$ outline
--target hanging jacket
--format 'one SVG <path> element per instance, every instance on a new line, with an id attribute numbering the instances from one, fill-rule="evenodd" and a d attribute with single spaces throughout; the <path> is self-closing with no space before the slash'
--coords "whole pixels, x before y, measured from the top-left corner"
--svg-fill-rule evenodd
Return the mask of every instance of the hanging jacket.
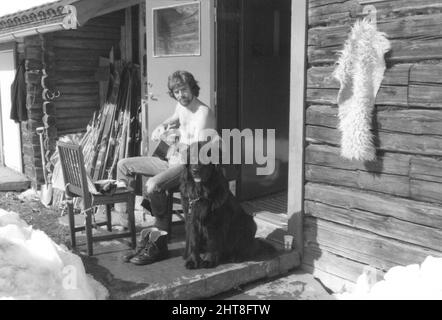
<path id="1" fill-rule="evenodd" d="M 10 118 L 16 122 L 27 121 L 28 119 L 28 115 L 26 105 L 26 98 L 27 94 L 26 90 L 25 73 L 25 64 L 24 59 L 18 67 L 14 80 L 11 86 L 11 109 Z"/>

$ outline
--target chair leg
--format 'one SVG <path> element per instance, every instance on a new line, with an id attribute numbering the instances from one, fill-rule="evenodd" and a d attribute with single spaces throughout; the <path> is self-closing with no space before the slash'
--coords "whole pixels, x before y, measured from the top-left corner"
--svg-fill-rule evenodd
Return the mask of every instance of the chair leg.
<path id="1" fill-rule="evenodd" d="M 73 201 L 72 199 L 68 199 L 67 202 L 67 207 L 69 223 L 70 233 L 71 240 L 71 244 L 72 248 L 76 248 L 75 220 L 74 214 Z"/>
<path id="2" fill-rule="evenodd" d="M 112 227 L 111 210 L 111 206 L 112 205 L 108 204 L 106 206 L 107 223 L 107 229 L 110 233 L 112 231 Z"/>
<path id="3" fill-rule="evenodd" d="M 173 193 L 171 192 L 169 192 L 167 196 L 167 211 L 166 216 L 168 220 L 167 226 L 168 224 L 168 231 L 167 229 L 168 235 L 168 239 L 170 240 L 172 236 L 171 237 L 172 227 L 173 216 L 172 218 L 173 212 Z"/>
<path id="4" fill-rule="evenodd" d="M 88 208 L 89 210 L 86 211 L 86 232 L 87 248 L 87 252 L 89 256 L 92 256 L 93 254 L 93 248 L 92 229 L 92 214 L 90 209 Z"/>
<path id="5" fill-rule="evenodd" d="M 134 212 L 135 202 L 135 196 L 136 195 L 132 194 L 128 197 L 127 208 L 128 220 L 130 232 L 131 233 L 132 249 L 136 249 L 136 233 L 135 216 Z"/>

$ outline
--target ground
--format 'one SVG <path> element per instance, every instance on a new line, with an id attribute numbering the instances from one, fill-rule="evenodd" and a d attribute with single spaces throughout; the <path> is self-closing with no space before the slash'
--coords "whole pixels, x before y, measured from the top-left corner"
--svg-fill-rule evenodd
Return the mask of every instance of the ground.
<path id="1" fill-rule="evenodd" d="M 19 197 L 20 193 L 16 192 L 0 192 L 0 208 L 9 211 L 13 211 L 19 214 L 20 218 L 30 225 L 34 228 L 45 232 L 55 243 L 67 245 L 69 248 L 69 228 L 60 224 L 58 220 L 61 214 L 61 209 L 46 208 L 38 199 L 34 198 L 35 199 L 21 200 Z"/>
<path id="2" fill-rule="evenodd" d="M 165 277 L 166 273 L 170 279 L 163 280 L 167 288 L 162 295 L 167 298 L 174 292 L 179 292 L 182 286 L 176 280 L 182 279 L 192 282 L 195 291 L 219 286 L 223 286 L 234 278 L 230 269 L 238 269 L 235 273 L 239 277 L 244 274 L 248 276 L 253 272 L 261 271 L 262 267 L 256 266 L 241 268 L 237 265 L 228 265 L 219 267 L 215 270 L 206 270 L 207 276 L 201 277 L 202 273 L 196 271 L 189 275 L 189 271 L 183 268 L 179 250 L 177 257 L 160 262 L 156 265 L 151 265 L 140 267 L 122 263 L 119 259 L 119 251 L 112 254 L 97 255 L 93 257 L 81 256 L 85 265 L 86 271 L 92 275 L 110 290 L 115 289 L 120 296 L 126 294 L 125 290 L 136 291 L 138 287 L 149 288 L 155 288 L 152 284 L 158 282 L 158 278 Z M 323 289 L 311 275 L 298 272 L 276 276 L 272 279 L 267 278 L 246 286 L 241 285 L 241 289 L 237 286 L 238 290 L 229 291 L 224 294 L 213 297 L 216 299 L 231 300 L 240 299 L 253 300 L 272 299 L 295 300 L 326 299 L 330 298 L 329 294 Z M 17 212 L 20 217 L 35 229 L 44 231 L 54 242 L 70 247 L 69 227 L 60 224 L 58 220 L 62 213 L 61 209 L 46 208 L 35 196 L 25 200 L 20 199 L 20 193 L 12 192 L 0 192 L 0 209 Z M 96 245 L 96 250 L 109 250 L 109 243 L 101 243 Z M 178 238 L 184 238 L 175 230 L 173 234 L 179 244 Z M 137 218 L 142 221 L 142 211 L 138 210 Z M 98 258 L 106 260 L 108 264 L 96 262 Z M 272 260 L 266 268 L 274 267 L 275 261 Z M 132 282 L 124 281 L 130 275 Z M 188 296 L 187 292 L 181 293 L 183 298 Z M 193 277 L 201 278 L 197 281 L 192 281 Z M 169 248 L 174 253 L 173 246 L 173 242 Z M 150 275 L 154 280 L 144 279 Z M 124 247 L 127 252 L 126 246 L 120 243 L 118 245 Z M 118 299 L 118 295 L 114 295 L 113 299 Z"/>

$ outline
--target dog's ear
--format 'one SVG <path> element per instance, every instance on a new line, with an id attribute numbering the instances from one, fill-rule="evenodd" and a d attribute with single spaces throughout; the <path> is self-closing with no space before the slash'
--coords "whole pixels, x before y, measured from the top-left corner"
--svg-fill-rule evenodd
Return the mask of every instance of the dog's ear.
<path id="1" fill-rule="evenodd" d="M 215 168 L 212 174 L 212 180 L 214 184 L 214 188 L 212 189 L 210 193 L 210 197 L 212 201 L 212 210 L 215 210 L 221 207 L 228 199 L 230 195 L 230 191 L 229 186 L 227 181 L 220 171 L 216 168 Z"/>

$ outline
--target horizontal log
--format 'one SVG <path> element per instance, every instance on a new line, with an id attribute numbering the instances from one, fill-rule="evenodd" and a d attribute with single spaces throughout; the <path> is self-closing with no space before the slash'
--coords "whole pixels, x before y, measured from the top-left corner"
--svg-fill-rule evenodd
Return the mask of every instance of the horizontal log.
<path id="1" fill-rule="evenodd" d="M 311 5 L 309 3 L 308 16 L 309 25 L 313 26 L 318 25 L 326 24 L 338 21 L 342 23 L 350 21 L 353 18 L 362 10 L 360 4 L 355 0 L 351 0 L 347 1 L 343 1 L 321 2 L 321 4 Z"/>
<path id="2" fill-rule="evenodd" d="M 434 86 L 436 85 L 429 85 L 425 86 L 421 85 L 409 85 L 409 96 L 408 101 L 410 105 L 429 108 L 442 108 L 442 85 Z"/>
<path id="3" fill-rule="evenodd" d="M 340 145 L 341 134 L 340 133 L 337 129 L 333 128 L 329 128 L 318 126 L 307 125 L 306 128 L 306 140 L 310 142 L 317 143 L 325 143 L 337 146 Z"/>
<path id="4" fill-rule="evenodd" d="M 410 180 L 410 188 L 411 198 L 416 200 L 442 204 L 442 182 L 435 182 L 419 180 Z"/>
<path id="5" fill-rule="evenodd" d="M 441 38 L 440 31 L 442 28 L 442 14 L 438 13 L 438 14 L 410 16 L 378 21 L 377 28 L 380 32 L 384 32 L 390 40 L 404 39 L 411 40 L 424 40 Z M 332 46 L 342 46 L 348 37 L 351 31 L 351 27 L 350 23 L 345 25 L 311 28 L 308 32 L 308 45 L 311 46 L 327 47 Z"/>
<path id="6" fill-rule="evenodd" d="M 390 53 L 386 55 L 385 60 L 388 62 L 400 63 L 401 62 L 413 62 L 436 59 L 442 59 L 442 39 L 431 39 L 429 40 L 391 40 L 391 49 Z M 317 64 L 334 63 L 338 60 L 338 52 L 343 49 L 343 45 L 330 47 L 310 46 L 308 48 L 308 63 L 313 65 Z"/>
<path id="7" fill-rule="evenodd" d="M 442 135 L 442 110 L 398 109 L 386 108 L 384 109 L 377 107 L 374 112 L 374 123 L 376 127 L 376 131 L 380 131 L 399 132 L 420 135 Z M 338 107 L 318 105 L 314 105 L 307 108 L 306 115 L 306 124 L 324 126 L 334 128 L 338 126 Z"/>
<path id="8" fill-rule="evenodd" d="M 74 129 L 80 131 L 86 129 L 90 119 L 82 118 L 77 121 L 70 121 L 66 119 L 63 121 L 57 122 L 57 130 L 64 132 L 67 130 L 72 130 Z"/>
<path id="9" fill-rule="evenodd" d="M 415 179 L 442 183 L 442 159 L 438 158 L 418 157 L 412 157 L 410 164 L 410 176 Z"/>
<path id="10" fill-rule="evenodd" d="M 310 201 L 306 201 L 304 205 L 305 215 L 337 223 L 361 230 L 369 231 L 374 234 L 410 243 L 442 252 L 442 230 L 430 227 L 412 223 L 388 216 L 376 214 L 364 211 L 352 209 L 340 208 L 317 202 Z"/>
<path id="11" fill-rule="evenodd" d="M 102 50 L 104 49 L 96 50 L 85 49 L 69 48 L 55 48 L 55 54 L 54 61 L 82 61 L 89 60 L 96 61 L 98 66 L 98 60 L 101 55 L 108 55 L 108 50 Z"/>
<path id="12" fill-rule="evenodd" d="M 66 85 L 61 85 L 57 86 L 57 90 L 59 91 L 61 95 L 95 95 L 93 94 L 98 95 L 98 91 L 99 89 L 98 83 L 92 83 L 84 85 L 85 84 L 78 83 L 80 84 Z"/>
<path id="13" fill-rule="evenodd" d="M 61 102 L 87 102 L 91 105 L 99 104 L 99 99 L 98 94 L 93 94 L 88 93 L 90 94 L 64 94 L 59 97 L 56 101 Z"/>
<path id="14" fill-rule="evenodd" d="M 62 112 L 61 109 L 75 109 L 80 108 L 91 109 L 98 108 L 99 104 L 97 103 L 93 103 L 93 101 L 62 101 L 58 100 L 54 102 L 56 106 L 57 110 L 57 113 Z"/>
<path id="15" fill-rule="evenodd" d="M 367 265 L 356 261 L 351 260 L 341 256 L 336 255 L 330 252 L 325 248 L 316 244 L 310 243 L 304 247 L 304 253 L 302 261 L 303 265 L 303 269 L 313 274 L 317 278 L 319 278 L 324 285 L 335 292 L 339 292 L 345 284 L 344 285 L 344 280 L 355 282 L 359 276 L 363 273 L 364 269 Z M 339 278 L 339 283 L 330 283 L 327 276 L 323 273 Z M 382 270 L 378 270 L 380 281 L 383 274 Z"/>
<path id="16" fill-rule="evenodd" d="M 415 84 L 428 84 L 433 85 L 442 84 L 442 76 L 441 78 L 442 70 L 442 63 L 436 63 L 431 64 L 413 64 L 410 71 L 410 83 Z"/>
<path id="17" fill-rule="evenodd" d="M 438 136 L 422 135 L 416 135 L 401 133 L 391 133 L 378 131 L 375 136 L 379 142 L 378 148 L 381 150 L 408 153 L 406 154 L 412 153 L 422 155 L 427 155 L 442 156 L 442 137 Z M 336 129 L 308 125 L 306 129 L 306 136 L 308 141 L 319 143 L 325 143 L 333 145 L 340 145 L 340 132 Z"/>
<path id="18" fill-rule="evenodd" d="M 385 173 L 371 173 L 366 171 L 350 170 L 346 170 L 324 166 L 313 165 L 307 164 L 305 167 L 305 177 L 306 181 L 318 183 L 323 183 L 354 188 L 361 190 L 366 190 L 405 197 L 410 197 L 410 185 L 409 178 L 404 176 L 384 174 Z"/>
<path id="19" fill-rule="evenodd" d="M 360 0 L 336 1 L 319 0 L 317 3 L 311 5 L 309 0 L 309 25 L 312 26 L 332 24 L 341 24 L 354 22 L 356 18 L 362 18 L 363 5 L 372 4 L 376 6 L 378 24 L 385 20 L 401 17 L 406 17 L 416 15 L 424 15 L 436 13 L 441 11 L 441 3 L 437 0 L 406 0 L 366 1 L 362 5 Z"/>
<path id="20" fill-rule="evenodd" d="M 96 60 L 73 61 L 61 61 L 57 60 L 54 64 L 54 70 L 56 70 L 56 72 L 68 72 L 72 71 L 89 72 L 95 71 L 99 68 Z"/>
<path id="21" fill-rule="evenodd" d="M 66 129 L 59 129 L 58 132 L 58 137 L 59 137 L 70 134 L 75 134 L 82 133 L 86 132 L 86 127 L 82 128 L 78 128 Z"/>
<path id="22" fill-rule="evenodd" d="M 83 122 L 85 118 L 91 120 L 93 116 L 94 112 L 96 112 L 96 110 L 90 109 L 76 109 L 71 112 L 58 112 L 57 115 L 57 122 L 62 121 L 68 121 L 70 120 L 74 121 L 78 119 L 82 119 Z M 76 115 L 75 113 L 76 110 Z"/>
<path id="23" fill-rule="evenodd" d="M 434 64 L 430 65 L 420 64 L 400 64 L 386 70 L 381 86 L 376 99 L 376 104 L 425 107 L 432 108 L 438 108 L 442 107 L 442 81 L 440 75 L 442 72 L 442 64 Z M 314 103 L 319 103 L 336 104 L 338 90 L 340 86 L 338 82 L 332 75 L 334 67 L 313 67 L 308 70 L 307 77 L 307 101 Z M 336 88 L 336 92 L 332 91 Z"/>
<path id="24" fill-rule="evenodd" d="M 395 218 L 413 223 L 435 228 L 442 229 L 442 206 L 437 204 L 433 204 L 395 197 L 383 194 L 366 191 L 361 191 L 343 187 L 329 186 L 312 183 L 307 183 L 305 189 L 305 199 L 326 204 L 337 207 L 365 211 Z"/>
<path id="25" fill-rule="evenodd" d="M 304 225 L 304 233 L 306 241 L 316 243 L 321 246 L 326 247 L 328 251 L 349 259 L 370 265 L 381 270 L 388 270 L 394 266 L 401 265 L 406 265 L 423 262 L 427 256 L 431 255 L 437 257 L 442 256 L 440 252 L 415 245 L 380 236 L 364 231 L 319 219 L 306 217 Z"/>
<path id="26" fill-rule="evenodd" d="M 409 77 L 413 77 L 413 82 L 424 82 L 425 76 L 430 75 L 430 71 L 427 65 L 417 64 L 397 64 L 385 70 L 384 77 L 382 81 L 382 85 L 391 86 L 408 86 L 409 82 Z M 330 88 L 339 89 L 340 85 L 338 80 L 333 77 L 334 66 L 322 66 L 320 67 L 312 67 L 308 69 L 307 76 L 307 88 Z M 432 65 L 435 67 L 432 73 L 435 77 L 439 74 L 439 67 L 442 68 L 442 64 L 440 65 Z"/>
<path id="27" fill-rule="evenodd" d="M 51 44 L 55 48 L 73 48 L 77 49 L 100 50 L 105 50 L 109 51 L 112 47 L 114 45 L 118 44 L 118 41 L 114 40 L 100 39 L 92 39 L 88 40 L 84 39 L 70 39 L 72 38 L 65 39 L 55 38 Z"/>
<path id="28" fill-rule="evenodd" d="M 408 88 L 401 86 L 391 86 L 383 85 L 379 90 L 376 97 L 375 104 L 378 105 L 382 105 L 405 106 L 403 107 L 409 106 L 408 95 Z M 330 88 L 307 88 L 307 93 L 306 98 L 307 102 L 311 103 L 328 104 L 336 105 L 339 90 Z M 421 106 L 424 104 L 420 103 L 415 106 Z"/>
<path id="29" fill-rule="evenodd" d="M 372 162 L 352 161 L 346 159 L 340 156 L 340 149 L 335 147 L 323 145 L 308 145 L 305 151 L 305 163 L 310 164 L 325 166 L 342 169 L 363 171 L 379 173 L 383 173 L 407 176 L 410 170 L 410 166 L 411 156 L 407 155 L 392 153 L 386 153 L 378 154 L 377 160 Z M 431 158 L 425 158 L 431 160 Z"/>
<path id="30" fill-rule="evenodd" d="M 54 34 L 54 39 L 61 40 L 78 39 L 82 39 L 90 41 L 95 39 L 102 40 L 119 41 L 121 36 L 120 33 L 120 29 L 118 28 L 84 27 L 85 28 L 80 28 L 76 30 L 65 30 Z"/>

